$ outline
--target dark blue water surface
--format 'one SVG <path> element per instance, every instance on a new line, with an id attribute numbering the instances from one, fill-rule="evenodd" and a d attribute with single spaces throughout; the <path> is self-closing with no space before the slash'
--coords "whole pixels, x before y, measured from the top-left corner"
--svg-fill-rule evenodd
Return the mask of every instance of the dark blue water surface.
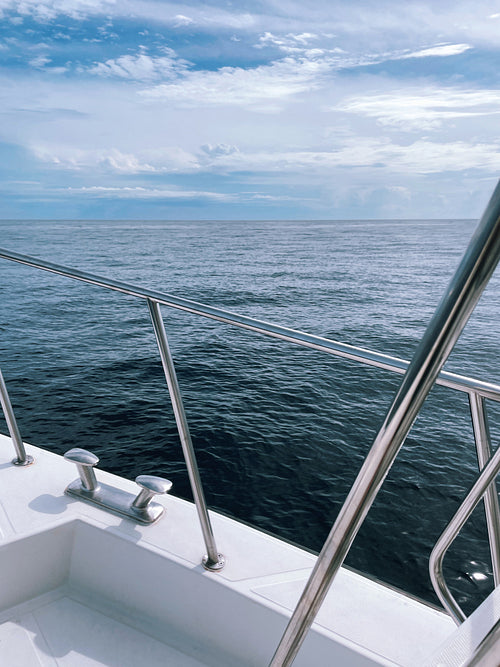
<path id="1" fill-rule="evenodd" d="M 226 222 L 0 221 L 0 246 L 94 273 L 173 294 L 403 358 L 410 358 L 476 226 L 473 221 Z M 316 551 L 320 549 L 379 427 L 401 377 L 174 310 L 162 308 L 209 506 Z M 0 260 L 0 362 L 24 439 L 59 453 L 78 445 L 99 455 L 102 467 L 131 478 L 144 472 L 170 477 L 177 495 L 190 498 L 189 485 L 146 302 Z M 426 567 L 430 549 L 474 479 L 477 469 L 466 395 L 437 386 L 429 398 L 347 558 L 348 564 L 419 596 L 434 600 Z M 446 368 L 492 381 L 500 380 L 498 345 L 498 276 L 483 297 Z M 446 573 L 460 601 L 469 607 L 493 585 L 481 507 L 447 557 Z M 489 402 L 494 444 L 498 441 L 499 411 Z"/>

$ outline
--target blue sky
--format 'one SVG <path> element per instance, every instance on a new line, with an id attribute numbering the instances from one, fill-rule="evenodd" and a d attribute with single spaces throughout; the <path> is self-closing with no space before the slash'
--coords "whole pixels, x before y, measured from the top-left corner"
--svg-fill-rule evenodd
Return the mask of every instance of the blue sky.
<path id="1" fill-rule="evenodd" d="M 140 218 L 225 219 L 440 218 L 479 217 L 500 174 L 500 1 L 431 2 L 388 0 L 311 0 L 176 2 L 149 0 L 0 0 L 0 218 Z"/>

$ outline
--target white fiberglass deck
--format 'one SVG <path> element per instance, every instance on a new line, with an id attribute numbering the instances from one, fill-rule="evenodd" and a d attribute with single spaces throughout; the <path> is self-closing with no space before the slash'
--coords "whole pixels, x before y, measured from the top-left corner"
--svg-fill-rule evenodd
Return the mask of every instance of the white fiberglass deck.
<path id="1" fill-rule="evenodd" d="M 77 477 L 76 467 L 58 456 L 27 446 L 36 463 L 28 468 L 12 467 L 13 449 L 9 438 L 0 435 L 0 664 L 11 667 L 50 666 L 171 666 L 266 667 L 315 561 L 315 556 L 219 515 L 211 514 L 217 541 L 228 563 L 220 573 L 205 572 L 200 563 L 204 548 L 194 506 L 170 495 L 159 500 L 168 508 L 165 516 L 154 526 L 142 527 L 64 495 L 64 488 Z M 417 667 L 456 629 L 447 615 L 344 568 L 336 579 L 313 628 L 293 665 L 300 667 L 399 665 Z M 136 484 L 98 470 L 98 479 L 135 493 Z"/>

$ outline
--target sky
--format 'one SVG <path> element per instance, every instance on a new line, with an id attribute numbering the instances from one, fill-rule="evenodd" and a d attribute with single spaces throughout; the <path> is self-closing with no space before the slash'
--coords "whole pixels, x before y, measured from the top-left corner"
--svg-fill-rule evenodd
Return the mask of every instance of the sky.
<path id="1" fill-rule="evenodd" d="M 174 2 L 155 0 L 0 0 L 0 218 L 195 219 L 302 219 L 479 218 L 500 175 L 500 1 L 302 0 Z"/>

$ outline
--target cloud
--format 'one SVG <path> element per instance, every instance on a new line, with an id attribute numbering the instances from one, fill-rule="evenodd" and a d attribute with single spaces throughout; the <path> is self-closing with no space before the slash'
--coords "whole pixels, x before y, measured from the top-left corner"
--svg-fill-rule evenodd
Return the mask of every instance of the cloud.
<path id="1" fill-rule="evenodd" d="M 310 49 L 310 41 L 314 42 L 318 40 L 319 36 L 315 34 L 307 32 L 299 33 L 298 34 L 290 33 L 283 35 L 278 35 L 270 32 L 266 32 L 260 36 L 255 48 L 264 48 L 268 46 L 273 46 L 284 52 L 289 54 L 304 53 Z"/>
<path id="2" fill-rule="evenodd" d="M 189 25 L 195 25 L 202 28 L 211 29 L 227 28 L 232 29 L 248 29 L 255 25 L 255 18 L 247 12 L 231 11 L 218 7 L 214 4 L 197 3 L 189 8 L 190 16 L 188 17 L 178 11 L 187 9 L 180 2 L 164 0 L 157 2 L 145 0 L 0 0 L 0 16 L 2 12 L 14 12 L 22 16 L 30 16 L 41 23 L 49 22 L 65 16 L 78 20 L 83 20 L 89 17 L 102 16 L 129 20 L 133 17 L 136 21 L 151 21 L 179 28 Z"/>
<path id="3" fill-rule="evenodd" d="M 174 2 L 166 2 L 161 4 L 157 12 L 151 3 L 140 3 L 140 9 L 150 17 L 164 23 L 172 24 L 174 28 L 195 27 L 202 30 L 212 30 L 227 29 L 246 30 L 255 28 L 255 16 L 247 12 L 229 11 L 213 4 L 197 3 L 189 7 L 190 16 L 178 13 L 171 15 L 179 9 L 186 10 L 188 6 Z"/>
<path id="4" fill-rule="evenodd" d="M 51 21 L 61 15 L 68 16 L 75 19 L 81 19 L 90 14 L 100 14 L 111 10 L 116 4 L 116 0 L 4 0 L 0 0 L 0 10 L 9 11 L 13 11 L 22 16 L 32 16 L 37 20 L 42 22 Z"/>
<path id="5" fill-rule="evenodd" d="M 179 147 L 171 147 L 151 149 L 146 149 L 139 155 L 123 152 L 117 149 L 86 150 L 66 147 L 55 147 L 37 145 L 31 149 L 37 159 L 60 168 L 78 171 L 89 171 L 97 169 L 105 172 L 121 174 L 185 173 L 199 170 L 199 163 L 196 157 Z"/>
<path id="6" fill-rule="evenodd" d="M 420 140 L 409 146 L 401 146 L 394 150 L 394 166 L 398 169 L 403 169 L 408 172 L 435 174 L 448 171 L 460 172 L 469 169 L 498 172 L 500 168 L 500 143 L 481 144 L 464 141 L 459 141 L 444 143 L 436 143 L 424 140 Z"/>
<path id="7" fill-rule="evenodd" d="M 375 3 L 362 0 L 356 3 L 348 3 L 343 0 L 321 0 L 307 4 L 293 0 L 275 0 L 271 3 L 244 3 L 245 10 L 238 9 L 238 3 L 216 2 L 199 2 L 181 3 L 177 0 L 154 1 L 150 0 L 0 0 L 0 12 L 15 13 L 21 16 L 30 16 L 43 23 L 67 16 L 79 20 L 99 16 L 128 21 L 134 20 L 143 28 L 145 22 L 181 29 L 186 27 L 209 33 L 230 30 L 253 36 L 265 33 L 286 35 L 283 48 L 293 48 L 294 37 L 298 47 L 301 36 L 306 42 L 310 35 L 335 35 L 339 46 L 350 51 L 361 50 L 366 53 L 372 48 L 383 52 L 391 41 L 393 49 L 397 41 L 400 48 L 415 49 L 420 44 L 436 41 L 467 40 L 477 46 L 477 42 L 490 43 L 493 47 L 498 44 L 497 27 L 490 0 L 463 0 L 459 3 L 446 1 L 414 0 L 404 3 L 386 0 Z"/>
<path id="8" fill-rule="evenodd" d="M 435 46 L 410 52 L 407 49 L 403 50 L 389 51 L 378 53 L 366 53 L 353 56 L 338 48 L 329 51 L 323 50 L 323 54 L 328 54 L 329 61 L 339 69 L 354 69 L 358 67 L 362 67 L 382 64 L 386 62 L 433 57 L 451 57 L 459 55 L 473 48 L 470 44 L 441 44 Z M 307 53 L 311 54 L 312 50 Z"/>
<path id="9" fill-rule="evenodd" d="M 352 69 L 381 64 L 385 62 L 417 58 L 434 57 L 450 57 L 462 54 L 473 47 L 468 44 L 441 44 L 409 52 L 408 49 L 378 52 L 374 50 L 355 53 L 351 50 L 347 50 L 335 45 L 338 40 L 335 36 L 322 34 L 307 33 L 279 35 L 267 32 L 259 38 L 256 48 L 262 49 L 267 46 L 273 46 L 295 58 L 301 58 L 323 63 L 333 71 L 344 69 Z M 310 42 L 319 42 L 316 46 Z"/>
<path id="10" fill-rule="evenodd" d="M 83 186 L 81 187 L 69 187 L 65 190 L 72 195 L 82 194 L 94 198 L 112 198 L 146 200 L 177 200 L 181 201 L 192 200 L 204 200 L 215 203 L 257 202 L 261 203 L 288 202 L 297 201 L 297 197 L 286 195 L 272 195 L 249 191 L 239 192 L 235 194 L 201 190 L 191 190 L 174 187 L 166 188 L 152 188 L 140 186 Z"/>
<path id="11" fill-rule="evenodd" d="M 180 80 L 170 83 L 164 83 L 140 92 L 144 98 L 170 101 L 186 107 L 213 106 L 243 106 L 265 111 L 278 111 L 280 102 L 302 93 L 310 92 L 321 84 L 323 78 L 330 70 L 330 64 L 320 60 L 296 59 L 289 57 L 268 64 L 246 69 L 241 67 L 224 67 L 214 71 L 201 70 L 185 72 Z"/>
<path id="12" fill-rule="evenodd" d="M 216 145 L 209 144 L 205 144 L 201 146 L 201 150 L 207 155 L 212 158 L 218 158 L 216 157 L 231 155 L 239 152 L 238 147 L 221 143 Z"/>
<path id="13" fill-rule="evenodd" d="M 283 35 L 266 32 L 259 37 L 258 43 L 254 45 L 258 50 L 269 46 L 277 48 L 282 52 L 297 59 L 301 58 L 319 61 L 323 60 L 331 69 L 338 69 L 345 67 L 357 66 L 361 64 L 370 64 L 379 56 L 365 56 L 349 54 L 343 49 L 333 44 L 334 36 L 327 34 L 317 34 L 306 32 L 294 34 L 290 33 Z"/>
<path id="14" fill-rule="evenodd" d="M 411 58 L 436 57 L 448 57 L 462 54 L 473 47 L 468 44 L 447 44 L 443 45 L 439 45 L 400 56 L 402 59 Z"/>
<path id="15" fill-rule="evenodd" d="M 405 130 L 429 130 L 438 129 L 444 122 L 461 118 L 486 116 L 500 113 L 500 90 L 489 89 L 473 90 L 454 88 L 406 88 L 408 89 L 392 93 L 357 96 L 348 99 L 333 107 L 333 111 L 342 111 L 376 119 L 382 125 L 395 127 Z"/>
<path id="16" fill-rule="evenodd" d="M 24 148 L 23 171 L 50 188 L 57 182 L 62 203 L 67 185 L 87 187 L 79 196 L 70 196 L 75 210 L 85 198 L 89 210 L 98 210 L 104 197 L 135 200 L 140 210 L 145 199 L 181 198 L 211 191 L 199 204 L 200 210 L 228 190 L 238 203 L 284 201 L 290 193 L 312 203 L 297 205 L 305 218 L 344 187 L 362 189 L 385 182 L 387 197 L 403 198 L 423 183 L 431 194 L 437 180 L 452 183 L 478 182 L 498 172 L 500 94 L 495 76 L 498 51 L 498 20 L 489 17 L 495 9 L 484 0 L 388 2 L 321 0 L 308 5 L 298 0 L 274 0 L 270 3 L 180 2 L 161 0 L 0 0 L 10 41 L 2 40 L 9 56 L 1 69 L 0 94 L 2 101 L 0 138 Z M 56 71 L 59 64 L 67 64 L 64 77 L 49 73 Z M 129 211 L 132 202 L 122 201 L 116 210 Z M 177 191 L 167 180 L 184 185 Z M 425 195 L 418 210 L 429 206 Z"/>
<path id="17" fill-rule="evenodd" d="M 132 187 L 100 186 L 83 186 L 81 187 L 67 187 L 67 192 L 71 194 L 84 194 L 95 197 L 106 197 L 132 199 L 162 199 L 193 200 L 206 199 L 221 202 L 227 202 L 234 201 L 235 197 L 230 194 L 207 191 L 191 190 L 156 188 L 150 188 L 139 186 Z"/>
<path id="18" fill-rule="evenodd" d="M 191 18 L 181 14 L 179 14 L 174 17 L 174 22 L 175 27 L 178 27 L 192 25 L 196 22 Z"/>
<path id="19" fill-rule="evenodd" d="M 81 70 L 93 75 L 143 81 L 148 81 L 168 79 L 177 77 L 186 70 L 189 65 L 188 61 L 178 58 L 173 49 L 164 48 L 165 56 L 151 57 L 144 52 L 134 55 L 124 55 L 115 59 L 110 59 L 103 63 L 96 63 L 92 66 Z"/>
<path id="20" fill-rule="evenodd" d="M 198 155 L 190 153 L 179 147 L 145 149 L 138 154 L 122 152 L 116 149 L 104 150 L 77 150 L 66 148 L 37 147 L 32 150 L 37 158 L 58 168 L 80 172 L 87 175 L 99 171 L 103 174 L 132 175 L 217 173 L 229 174 L 248 173 L 273 175 L 295 174 L 323 178 L 326 174 L 354 168 L 383 170 L 387 173 L 428 174 L 450 171 L 455 172 L 473 169 L 499 171 L 500 167 L 500 143 L 491 142 L 485 143 L 460 140 L 445 142 L 434 142 L 427 139 L 419 139 L 410 144 L 393 141 L 387 138 L 359 137 L 345 138 L 332 148 L 320 150 L 285 150 L 281 148 L 253 150 L 243 149 L 227 144 L 203 144 Z"/>
<path id="21" fill-rule="evenodd" d="M 314 151 L 277 151 L 246 153 L 241 151 L 224 156 L 218 156 L 212 163 L 212 167 L 245 172 L 315 174 L 322 176 L 333 170 L 352 168 L 370 168 L 383 169 L 386 173 L 429 174 L 449 171 L 458 172 L 468 169 L 500 171 L 500 143 L 471 143 L 464 141 L 456 141 L 441 143 L 420 139 L 411 144 L 398 144 L 387 139 L 357 137 L 345 141 L 337 147 L 330 150 Z"/>
<path id="22" fill-rule="evenodd" d="M 51 62 L 51 59 L 46 56 L 40 55 L 30 60 L 29 63 L 32 67 L 38 68 L 42 68 L 46 65 Z"/>

